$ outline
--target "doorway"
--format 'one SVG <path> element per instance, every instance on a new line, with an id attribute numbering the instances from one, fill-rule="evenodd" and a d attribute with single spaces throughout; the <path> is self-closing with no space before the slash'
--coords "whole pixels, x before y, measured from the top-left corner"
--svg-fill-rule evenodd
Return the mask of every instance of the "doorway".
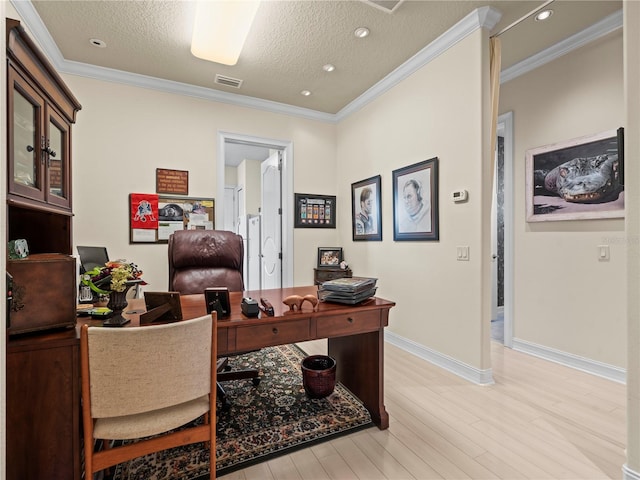
<path id="1" fill-rule="evenodd" d="M 238 145 L 270 152 L 280 152 L 280 175 L 281 183 L 278 194 L 275 189 L 273 194 L 279 196 L 273 203 L 278 203 L 281 214 L 280 240 L 279 255 L 281 259 L 280 287 L 289 287 L 293 285 L 293 150 L 292 142 L 218 131 L 218 159 L 225 159 L 217 164 L 217 192 L 223 192 L 227 191 L 226 173 L 227 169 L 226 161 L 234 147 Z M 225 219 L 225 203 L 229 201 L 224 194 L 216 199 L 215 210 L 217 219 Z M 251 219 L 246 219 L 248 225 L 252 224 Z M 251 260 L 255 262 L 255 252 Z M 251 285 L 255 286 L 255 281 L 250 281 Z M 255 225 L 255 217 L 252 221 Z M 223 228 L 221 223 L 219 228 Z"/>
<path id="2" fill-rule="evenodd" d="M 492 318 L 492 338 L 501 342 L 506 346 L 511 348 L 513 344 L 513 254 L 514 243 L 513 222 L 513 204 L 514 200 L 513 187 L 513 112 L 508 112 L 498 117 L 496 163 L 494 198 L 494 228 L 492 228 L 492 245 L 494 264 L 494 269 L 492 295 Z"/>

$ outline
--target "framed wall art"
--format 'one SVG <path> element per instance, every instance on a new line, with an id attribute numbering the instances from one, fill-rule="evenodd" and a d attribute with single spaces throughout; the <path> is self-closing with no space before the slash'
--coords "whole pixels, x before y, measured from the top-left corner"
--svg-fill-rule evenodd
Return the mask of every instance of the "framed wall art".
<path id="1" fill-rule="evenodd" d="M 439 240 L 438 189 L 438 158 L 436 157 L 392 171 L 393 191 L 394 235 L 394 241 L 413 240 L 424 241 Z"/>
<path id="2" fill-rule="evenodd" d="M 367 240 L 382 240 L 381 205 L 381 176 L 379 175 L 351 184 L 352 196 L 352 237 L 354 241 Z"/>
<path id="3" fill-rule="evenodd" d="M 624 137 L 623 128 L 616 129 L 527 150 L 525 179 L 526 187 L 526 221 L 531 222 L 611 218 L 624 217 Z"/>
<path id="4" fill-rule="evenodd" d="M 295 210 L 294 228 L 336 228 L 336 196 L 324 195 L 302 194 L 294 193 Z"/>
<path id="5" fill-rule="evenodd" d="M 169 236 L 176 230 L 197 229 L 205 229 L 210 230 L 215 229 L 215 219 L 214 198 L 172 196 L 153 194 L 130 194 L 130 243 L 168 243 Z"/>
<path id="6" fill-rule="evenodd" d="M 341 247 L 318 247 L 318 253 L 317 268 L 320 269 L 333 268 L 331 269 L 339 268 L 340 264 L 343 260 L 343 252 Z"/>

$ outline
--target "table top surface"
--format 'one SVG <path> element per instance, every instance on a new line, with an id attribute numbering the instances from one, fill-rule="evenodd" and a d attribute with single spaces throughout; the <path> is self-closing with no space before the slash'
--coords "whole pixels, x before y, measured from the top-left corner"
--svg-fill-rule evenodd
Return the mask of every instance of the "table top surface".
<path id="1" fill-rule="evenodd" d="M 396 303 L 377 297 L 372 297 L 355 305 L 351 305 L 326 302 L 318 302 L 316 309 L 309 301 L 303 302 L 301 310 L 290 310 L 288 305 L 284 304 L 283 300 L 290 296 L 295 295 L 301 296 L 310 295 L 317 298 L 318 286 L 295 287 L 237 292 L 229 292 L 231 310 L 229 318 L 218 319 L 218 328 L 227 328 L 236 327 L 248 322 L 252 324 L 280 322 L 309 317 L 322 317 L 330 315 L 341 315 L 356 311 L 363 311 L 392 308 Z M 193 294 L 180 296 L 183 319 L 195 318 L 207 314 L 206 309 L 204 294 Z M 259 302 L 262 297 L 268 300 L 274 308 L 274 316 L 267 316 L 262 310 L 258 317 L 248 317 L 242 313 L 241 303 L 243 297 L 250 297 Z M 140 326 L 140 314 L 145 313 L 145 305 L 144 298 L 130 299 L 128 305 L 122 315 L 132 321 L 125 326 Z M 102 320 L 94 320 L 86 318 L 78 318 L 78 325 L 86 323 L 92 326 L 102 326 Z"/>

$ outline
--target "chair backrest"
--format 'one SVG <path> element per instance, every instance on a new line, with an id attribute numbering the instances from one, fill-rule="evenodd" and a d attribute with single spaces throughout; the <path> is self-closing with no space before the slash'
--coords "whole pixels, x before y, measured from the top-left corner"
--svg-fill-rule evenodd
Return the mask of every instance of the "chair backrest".
<path id="1" fill-rule="evenodd" d="M 181 230 L 175 232 L 169 237 L 168 250 L 169 272 L 169 290 L 184 294 L 203 293 L 206 287 L 226 287 L 231 291 L 244 291 L 243 272 L 244 248 L 242 237 L 229 231 L 215 230 Z"/>
<path id="2" fill-rule="evenodd" d="M 212 350 L 214 355 L 212 327 L 212 315 L 207 315 L 195 319 L 162 325 L 114 329 L 101 327 L 91 327 L 87 328 L 91 413 L 92 418 L 102 418 L 143 413 L 187 402 L 211 393 Z"/>

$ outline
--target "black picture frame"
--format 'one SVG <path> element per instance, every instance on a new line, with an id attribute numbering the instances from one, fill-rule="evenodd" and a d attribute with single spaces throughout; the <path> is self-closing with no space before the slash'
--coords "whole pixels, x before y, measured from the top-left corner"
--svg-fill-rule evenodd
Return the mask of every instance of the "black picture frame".
<path id="1" fill-rule="evenodd" d="M 343 249 L 340 247 L 318 247 L 317 269 L 335 269 L 340 268 L 340 264 L 343 260 Z"/>
<path id="2" fill-rule="evenodd" d="M 394 241 L 439 241 L 438 185 L 438 158 L 434 157 L 427 160 L 392 171 L 393 193 Z"/>
<path id="3" fill-rule="evenodd" d="M 355 241 L 382 241 L 381 202 L 381 176 L 379 175 L 351 184 L 351 190 L 352 216 L 352 239 Z"/>
<path id="4" fill-rule="evenodd" d="M 585 220 L 607 218 L 623 218 L 625 213 L 624 176 L 624 131 L 622 127 L 615 130 L 611 130 L 534 148 L 527 150 L 525 155 L 526 163 L 525 179 L 526 193 L 526 222 L 534 222 L 572 220 Z M 591 192 L 585 192 L 584 185 L 592 187 Z"/>
<path id="5" fill-rule="evenodd" d="M 295 214 L 294 224 L 294 228 L 336 228 L 336 196 L 311 194 L 303 194 L 295 193 L 294 198 L 295 206 L 294 210 Z"/>
<path id="6" fill-rule="evenodd" d="M 217 318 L 220 319 L 229 318 L 231 313 L 230 301 L 229 296 L 229 292 L 227 287 L 210 287 L 205 289 L 204 294 L 205 298 L 206 310 L 208 314 L 212 313 L 213 311 L 217 311 Z"/>

